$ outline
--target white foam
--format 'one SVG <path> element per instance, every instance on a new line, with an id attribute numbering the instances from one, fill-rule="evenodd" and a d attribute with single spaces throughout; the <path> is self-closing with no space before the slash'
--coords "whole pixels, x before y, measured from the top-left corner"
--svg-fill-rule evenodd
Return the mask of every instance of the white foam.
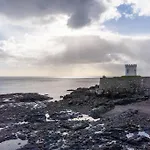
<path id="1" fill-rule="evenodd" d="M 68 120 L 75 121 L 87 121 L 85 120 L 90 121 L 97 121 L 101 119 L 95 119 L 87 115 L 83 114 L 82 115 L 76 118 L 70 119 Z"/>
<path id="2" fill-rule="evenodd" d="M 9 99 L 5 99 L 4 102 L 9 102 L 10 100 Z"/>
<path id="3" fill-rule="evenodd" d="M 15 124 L 19 125 L 28 124 L 30 122 L 26 122 L 25 121 L 16 123 Z"/>
<path id="4" fill-rule="evenodd" d="M 138 135 L 141 136 L 142 136 L 146 137 L 150 139 L 150 135 L 143 131 L 139 131 Z"/>
<path id="5" fill-rule="evenodd" d="M 127 147 L 127 150 L 134 150 L 134 148 Z"/>
<path id="6" fill-rule="evenodd" d="M 133 133 L 129 133 L 127 134 L 126 135 L 126 136 L 128 139 L 133 137 L 135 135 Z"/>
<path id="7" fill-rule="evenodd" d="M 4 129 L 5 128 L 0 128 L 0 131 Z"/>
<path id="8" fill-rule="evenodd" d="M 62 135 L 64 136 L 68 135 L 68 132 L 63 132 Z"/>
<path id="9" fill-rule="evenodd" d="M 99 134 L 103 133 L 103 131 L 96 131 L 95 134 Z"/>
<path id="10" fill-rule="evenodd" d="M 46 122 L 55 121 L 55 120 L 50 119 L 50 115 L 47 113 L 45 114 L 46 120 Z"/>
<path id="11" fill-rule="evenodd" d="M 4 104 L 0 106 L 0 108 L 3 108 L 5 105 Z"/>

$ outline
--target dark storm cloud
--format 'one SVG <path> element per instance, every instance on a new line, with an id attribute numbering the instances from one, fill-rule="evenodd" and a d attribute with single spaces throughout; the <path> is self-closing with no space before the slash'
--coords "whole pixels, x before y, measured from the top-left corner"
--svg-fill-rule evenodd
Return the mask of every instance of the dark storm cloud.
<path id="1" fill-rule="evenodd" d="M 38 17 L 48 15 L 62 14 L 66 14 L 70 17 L 68 21 L 68 25 L 73 28 L 77 28 L 82 27 L 90 23 L 93 19 L 97 19 L 101 14 L 101 13 L 105 11 L 105 7 L 102 1 L 98 2 L 97 0 L 0 0 L 0 13 L 9 17 L 11 17 L 17 19 L 23 19 L 29 17 Z"/>
<path id="2" fill-rule="evenodd" d="M 105 70 L 108 74 L 113 75 L 120 75 L 124 74 L 124 64 L 129 63 L 137 63 L 139 72 L 143 74 L 147 74 L 149 73 L 145 71 L 150 68 L 149 67 L 150 61 L 149 57 L 150 53 L 149 51 L 150 47 L 150 39 L 135 39 L 127 38 L 121 39 L 118 41 L 114 41 L 103 39 L 97 36 L 84 36 L 80 37 L 64 37 L 60 39 L 59 38 L 59 43 L 64 43 L 66 46 L 66 50 L 54 56 L 50 55 L 45 55 L 45 56 L 42 60 L 38 60 L 38 65 L 46 66 L 50 66 L 52 65 L 56 67 L 59 66 L 72 66 L 72 70 L 74 66 L 76 66 L 80 67 L 80 65 L 84 64 L 88 64 L 89 66 L 96 63 L 99 67 L 99 69 Z M 115 60 L 116 61 L 120 64 L 114 64 Z"/>
<path id="3" fill-rule="evenodd" d="M 56 64 L 82 64 L 99 63 L 103 63 L 110 62 L 114 60 L 118 61 L 120 60 L 121 61 L 120 55 L 123 55 L 132 56 L 133 54 L 131 50 L 130 52 L 127 46 L 123 41 L 121 42 L 117 42 L 117 43 L 103 39 L 102 39 L 97 36 L 83 36 L 81 37 L 65 37 L 61 39 L 61 42 L 65 43 L 66 47 L 66 50 L 56 56 L 46 56 L 44 59 L 44 63 L 49 64 L 53 63 Z"/>

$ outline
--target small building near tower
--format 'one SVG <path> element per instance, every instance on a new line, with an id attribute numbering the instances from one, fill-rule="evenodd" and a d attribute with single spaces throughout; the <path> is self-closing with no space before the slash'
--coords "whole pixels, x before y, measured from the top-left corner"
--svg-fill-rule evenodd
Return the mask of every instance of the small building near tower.
<path id="1" fill-rule="evenodd" d="M 125 67 L 125 76 L 137 76 L 137 64 L 126 64 Z"/>

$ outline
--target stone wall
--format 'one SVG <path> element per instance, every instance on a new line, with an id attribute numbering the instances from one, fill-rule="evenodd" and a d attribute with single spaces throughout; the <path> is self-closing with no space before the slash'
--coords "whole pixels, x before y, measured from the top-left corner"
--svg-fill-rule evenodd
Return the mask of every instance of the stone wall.
<path id="1" fill-rule="evenodd" d="M 130 77 L 123 76 L 125 77 L 119 77 L 107 78 L 105 77 L 100 79 L 100 89 L 104 90 L 105 92 L 109 91 L 114 92 L 125 92 L 123 91 L 130 92 L 145 92 L 145 91 L 149 93 L 150 89 L 150 77 L 142 77 L 138 76 Z"/>

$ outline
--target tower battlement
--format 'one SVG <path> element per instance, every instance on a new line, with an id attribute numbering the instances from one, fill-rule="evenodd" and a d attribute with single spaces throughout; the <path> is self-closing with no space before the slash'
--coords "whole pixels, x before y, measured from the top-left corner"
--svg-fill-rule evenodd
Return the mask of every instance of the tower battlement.
<path id="1" fill-rule="evenodd" d="M 136 76 L 137 74 L 137 64 L 126 64 L 125 67 L 125 75 L 128 76 Z"/>
<path id="2" fill-rule="evenodd" d="M 137 64 L 126 64 L 125 67 L 137 67 Z"/>

